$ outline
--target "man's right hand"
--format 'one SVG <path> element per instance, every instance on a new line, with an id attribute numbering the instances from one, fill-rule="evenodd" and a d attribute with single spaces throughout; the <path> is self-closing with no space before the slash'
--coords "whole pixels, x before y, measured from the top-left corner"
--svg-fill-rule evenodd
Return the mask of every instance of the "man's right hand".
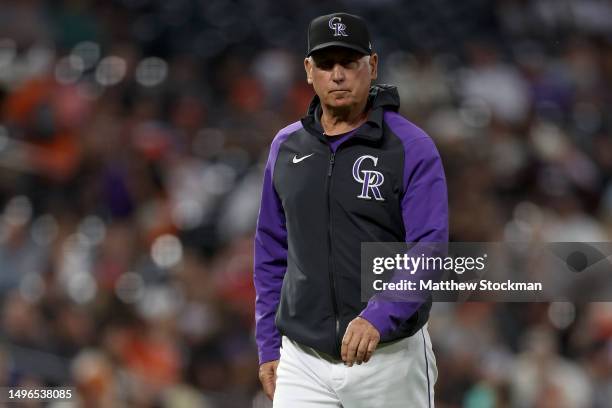
<path id="1" fill-rule="evenodd" d="M 274 360 L 261 364 L 259 370 L 259 379 L 263 387 L 264 392 L 272 401 L 274 394 L 275 390 L 276 378 L 276 373 L 279 362 L 279 360 Z"/>

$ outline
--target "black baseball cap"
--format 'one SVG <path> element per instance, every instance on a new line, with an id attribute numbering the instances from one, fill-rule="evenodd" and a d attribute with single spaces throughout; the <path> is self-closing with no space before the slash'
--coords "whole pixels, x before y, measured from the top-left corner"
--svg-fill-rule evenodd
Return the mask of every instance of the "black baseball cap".
<path id="1" fill-rule="evenodd" d="M 372 55 L 372 50 L 369 32 L 365 22 L 361 17 L 346 13 L 335 13 L 321 16 L 312 20 L 308 29 L 308 57 L 314 52 L 328 47 L 337 46 L 352 49 L 367 55 Z"/>

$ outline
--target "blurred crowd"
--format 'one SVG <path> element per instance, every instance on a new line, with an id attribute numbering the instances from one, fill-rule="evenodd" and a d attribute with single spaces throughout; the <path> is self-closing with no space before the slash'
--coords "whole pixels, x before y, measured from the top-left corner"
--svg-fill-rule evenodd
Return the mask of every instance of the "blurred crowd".
<path id="1" fill-rule="evenodd" d="M 379 82 L 399 86 L 402 114 L 431 134 L 443 158 L 449 186 L 451 240 L 458 241 L 611 241 L 612 221 L 612 1 L 599 0 L 330 1 L 212 0 L 0 1 L 0 386 L 72 386 L 77 394 L 72 407 L 269 407 L 269 403 L 259 390 L 257 355 L 253 335 L 252 242 L 267 149 L 277 130 L 303 116 L 313 93 L 302 72 L 308 20 L 320 14 L 344 10 L 365 16 L 371 28 L 374 47 L 381 57 Z M 612 400 L 612 304 L 536 303 L 532 304 L 448 303 L 434 305 L 430 326 L 439 372 L 435 402 L 441 408 L 534 407 L 609 407 Z"/>

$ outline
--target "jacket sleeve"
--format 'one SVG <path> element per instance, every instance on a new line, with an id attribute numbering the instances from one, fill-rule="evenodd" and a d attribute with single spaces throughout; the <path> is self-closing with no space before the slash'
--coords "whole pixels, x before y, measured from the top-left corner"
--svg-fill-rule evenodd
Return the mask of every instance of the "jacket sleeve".
<path id="1" fill-rule="evenodd" d="M 287 264 L 287 236 L 284 213 L 280 199 L 274 188 L 273 179 L 274 166 L 279 148 L 279 141 L 276 137 L 272 144 L 264 173 L 263 186 L 254 243 L 254 284 L 256 293 L 255 310 L 255 334 L 260 364 L 278 359 L 280 355 L 281 336 L 275 325 L 275 316 L 279 303 L 282 284 Z"/>
<path id="2" fill-rule="evenodd" d="M 404 184 L 404 194 L 401 202 L 402 214 L 405 230 L 405 242 L 427 242 L 444 243 L 448 242 L 448 203 L 446 181 L 444 171 L 440 157 L 434 143 L 429 136 L 425 135 L 405 145 Z M 388 338 L 407 320 L 418 310 L 422 303 L 417 301 L 389 301 L 373 296 L 360 316 L 367 320 L 377 328 L 383 341 Z"/>

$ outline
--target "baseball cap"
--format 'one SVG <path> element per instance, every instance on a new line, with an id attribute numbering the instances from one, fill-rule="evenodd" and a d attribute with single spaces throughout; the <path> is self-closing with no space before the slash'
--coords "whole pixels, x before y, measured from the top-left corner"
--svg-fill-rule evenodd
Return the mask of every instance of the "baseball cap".
<path id="1" fill-rule="evenodd" d="M 335 13 L 321 16 L 312 20 L 308 29 L 308 57 L 314 52 L 326 48 L 334 46 L 344 47 L 358 51 L 366 55 L 372 55 L 372 50 L 369 32 L 365 22 L 361 17 L 346 13 Z"/>

